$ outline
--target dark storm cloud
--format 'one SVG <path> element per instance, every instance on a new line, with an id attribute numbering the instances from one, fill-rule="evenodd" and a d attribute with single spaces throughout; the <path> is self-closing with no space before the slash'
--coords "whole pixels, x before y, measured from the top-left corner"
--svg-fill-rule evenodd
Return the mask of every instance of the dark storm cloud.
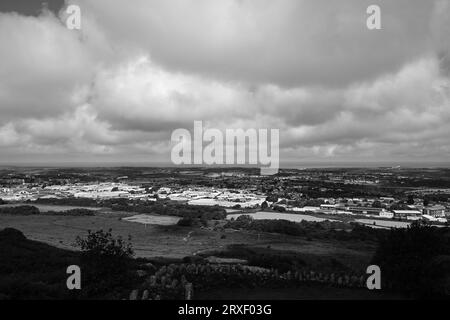
<path id="1" fill-rule="evenodd" d="M 96 17 L 105 28 L 108 35 L 114 41 L 122 40 L 148 50 L 154 61 L 171 70 L 200 74 L 218 79 L 277 84 L 286 88 L 312 84 L 342 86 L 352 82 L 368 79 L 401 68 L 405 62 L 411 61 L 430 49 L 430 22 L 435 1 L 405 0 L 377 0 L 383 11 L 382 22 L 383 29 L 373 33 L 366 28 L 366 8 L 374 1 L 364 0 L 328 1 L 323 0 L 309 1 L 283 0 L 274 2 L 269 0 L 253 1 L 208 1 L 202 0 L 188 1 L 182 0 L 149 2 L 138 0 L 129 6 L 124 6 L 121 1 L 115 2 L 100 0 L 95 2 L 79 1 L 88 10 L 96 13 Z"/>
<path id="2" fill-rule="evenodd" d="M 47 9 L 52 12 L 56 14 L 63 8 L 65 1 L 63 0 L 45 0 L 47 1 L 39 0 L 2 0 L 0 3 L 0 12 L 8 13 L 12 12 L 28 16 L 37 16 L 41 13 L 43 9 Z"/>

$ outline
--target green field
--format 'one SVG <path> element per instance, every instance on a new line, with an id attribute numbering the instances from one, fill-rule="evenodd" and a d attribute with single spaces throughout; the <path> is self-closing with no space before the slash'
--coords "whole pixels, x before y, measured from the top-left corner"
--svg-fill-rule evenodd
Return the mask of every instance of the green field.
<path id="1" fill-rule="evenodd" d="M 44 215 L 22 216 L 0 215 L 0 228 L 8 227 L 21 230 L 28 239 L 39 241 L 61 248 L 75 250 L 74 242 L 77 236 L 84 236 L 88 230 L 112 229 L 114 234 L 126 237 L 130 234 L 137 257 L 160 257 L 179 258 L 208 251 L 226 250 L 227 246 L 242 244 L 250 247 L 263 248 L 269 247 L 273 250 L 280 250 L 291 251 L 322 259 L 334 258 L 349 266 L 367 266 L 375 249 L 373 244 L 354 242 L 341 242 L 329 240 L 319 240 L 309 241 L 303 238 L 277 234 L 259 233 L 254 231 L 236 230 L 228 229 L 216 231 L 211 228 L 201 228 L 170 226 L 148 225 L 121 220 L 121 218 L 131 215 L 120 212 L 109 212 L 103 209 L 94 216 L 58 216 Z"/>
<path id="2" fill-rule="evenodd" d="M 183 258 L 195 255 L 206 257 L 211 255 L 224 257 L 249 258 L 249 262 L 269 263 L 273 260 L 280 265 L 289 261 L 300 261 L 299 266 L 308 269 L 327 271 L 336 269 L 364 272 L 374 253 L 376 244 L 368 242 L 354 241 L 340 241 L 329 239 L 310 239 L 303 237 L 253 231 L 226 229 L 222 228 L 224 221 L 210 221 L 207 227 L 183 227 L 175 225 L 168 226 L 130 222 L 121 219 L 134 215 L 126 212 L 117 212 L 102 208 L 92 216 L 69 216 L 40 214 L 26 216 L 1 214 L 0 219 L 0 229 L 13 228 L 21 231 L 28 239 L 45 243 L 61 249 L 78 250 L 75 244 L 76 237 L 87 235 L 88 230 L 112 229 L 113 235 L 125 237 L 132 235 L 132 242 L 136 257 L 155 259 L 155 258 L 174 259 L 179 261 Z M 321 286 L 307 286 L 299 288 L 254 290 L 238 288 L 232 288 L 210 292 L 196 292 L 197 299 L 212 297 L 218 299 L 226 298 L 283 299 L 324 299 L 391 298 L 367 290 L 355 289 L 332 288 Z"/>

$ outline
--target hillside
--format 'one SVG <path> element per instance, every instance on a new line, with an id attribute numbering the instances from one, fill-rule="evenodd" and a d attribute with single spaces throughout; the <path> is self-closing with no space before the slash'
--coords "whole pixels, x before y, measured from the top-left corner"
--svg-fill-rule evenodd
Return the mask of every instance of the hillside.
<path id="1" fill-rule="evenodd" d="M 59 249 L 43 243 L 30 240 L 25 237 L 20 231 L 10 228 L 0 230 L 0 299 L 59 299 L 70 298 L 71 293 L 66 287 L 66 280 L 67 278 L 66 269 L 69 265 L 78 264 L 79 258 L 79 253 L 67 250 Z"/>

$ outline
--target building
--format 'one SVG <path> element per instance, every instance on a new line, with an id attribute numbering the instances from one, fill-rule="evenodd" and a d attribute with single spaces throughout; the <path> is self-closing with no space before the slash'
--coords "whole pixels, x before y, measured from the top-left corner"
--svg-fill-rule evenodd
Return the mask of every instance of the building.
<path id="1" fill-rule="evenodd" d="M 360 214 L 366 214 L 379 215 L 382 210 L 383 212 L 383 208 L 365 207 L 353 206 L 349 206 L 346 210 L 353 213 Z"/>
<path id="2" fill-rule="evenodd" d="M 423 210 L 423 214 L 426 215 L 434 217 L 445 217 L 445 207 L 440 205 L 437 205 L 433 206 L 425 207 Z"/>
<path id="3" fill-rule="evenodd" d="M 398 218 L 402 218 L 410 220 L 414 220 L 416 218 L 420 218 L 422 214 L 422 212 L 418 210 L 393 210 L 394 215 Z"/>
<path id="4" fill-rule="evenodd" d="M 385 218 L 392 219 L 394 217 L 394 213 L 389 211 L 384 210 L 380 212 L 379 215 L 380 217 Z"/>

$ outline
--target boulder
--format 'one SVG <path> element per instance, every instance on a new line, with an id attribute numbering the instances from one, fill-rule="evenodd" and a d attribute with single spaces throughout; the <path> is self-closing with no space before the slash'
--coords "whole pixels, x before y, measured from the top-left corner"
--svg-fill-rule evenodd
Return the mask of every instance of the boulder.
<path id="1" fill-rule="evenodd" d="M 139 292 L 136 288 L 135 290 L 133 290 L 130 294 L 129 300 L 137 300 Z"/>

